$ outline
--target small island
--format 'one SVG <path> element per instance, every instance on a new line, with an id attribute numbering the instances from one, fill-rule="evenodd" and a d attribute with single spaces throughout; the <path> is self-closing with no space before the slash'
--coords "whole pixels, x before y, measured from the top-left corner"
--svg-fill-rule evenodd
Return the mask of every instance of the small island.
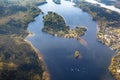
<path id="1" fill-rule="evenodd" d="M 82 57 L 79 51 L 75 51 L 74 56 L 76 59 L 81 58 Z"/>
<path id="2" fill-rule="evenodd" d="M 84 35 L 86 30 L 88 30 L 84 27 L 78 26 L 76 28 L 72 29 L 68 26 L 65 24 L 65 20 L 62 18 L 64 17 L 62 17 L 56 13 L 54 12 L 48 12 L 48 14 L 43 17 L 44 21 L 44 26 L 42 30 L 42 31 L 54 36 L 62 37 L 67 38 L 73 38 L 79 40 L 80 39 L 79 35 L 80 36 Z"/>

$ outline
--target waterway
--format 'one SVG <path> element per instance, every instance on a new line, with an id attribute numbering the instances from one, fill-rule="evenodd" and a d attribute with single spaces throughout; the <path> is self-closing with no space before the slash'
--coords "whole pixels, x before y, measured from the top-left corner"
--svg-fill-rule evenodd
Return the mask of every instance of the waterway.
<path id="1" fill-rule="evenodd" d="M 47 3 L 39 6 L 38 7 L 45 13 L 40 15 L 36 17 L 34 22 L 29 23 L 28 27 L 28 31 L 29 31 L 36 35 L 31 37 L 27 37 L 27 41 L 28 39 L 40 52 L 43 56 L 43 58 L 45 62 L 51 77 L 51 80 L 114 80 L 110 74 L 108 70 L 108 67 L 110 63 L 111 59 L 111 58 L 114 54 L 114 50 L 113 52 L 111 49 L 104 45 L 98 42 L 96 37 L 97 31 L 97 22 L 93 21 L 92 17 L 87 13 L 82 11 L 80 8 L 74 7 L 75 4 L 73 2 L 67 1 L 62 0 L 60 5 L 55 3 L 51 0 L 47 0 Z M 85 35 L 81 37 L 84 41 L 82 42 L 80 42 L 74 39 L 69 39 L 65 38 L 55 37 L 41 31 L 42 28 L 44 27 L 43 16 L 47 14 L 48 11 L 52 11 L 55 12 L 60 15 L 65 19 L 66 24 L 72 28 L 76 27 L 77 26 L 86 26 L 88 30 L 87 31 Z M 82 57 L 78 59 L 74 58 L 74 53 L 77 49 L 80 53 Z"/>

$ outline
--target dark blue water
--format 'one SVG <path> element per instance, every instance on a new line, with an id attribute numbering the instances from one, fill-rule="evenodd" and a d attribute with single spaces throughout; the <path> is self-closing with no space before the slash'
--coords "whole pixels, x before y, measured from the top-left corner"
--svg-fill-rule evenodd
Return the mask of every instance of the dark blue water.
<path id="1" fill-rule="evenodd" d="M 62 4 L 55 4 L 52 0 L 48 0 L 48 3 L 39 6 L 39 7 L 44 13 L 44 15 L 40 15 L 34 19 L 36 20 L 28 25 L 28 31 L 29 31 L 35 34 L 35 36 L 26 38 L 40 51 L 43 56 L 45 62 L 49 71 L 51 76 L 51 80 L 113 80 L 113 79 L 108 70 L 108 67 L 110 63 L 112 55 L 114 54 L 114 52 L 104 45 L 98 42 L 96 38 L 97 27 L 97 23 L 96 22 L 92 20 L 92 18 L 88 13 L 84 12 L 80 9 L 73 6 L 75 4 L 71 2 L 62 0 L 61 3 Z M 44 24 L 43 22 L 43 18 L 42 17 L 49 11 L 53 11 L 64 17 L 66 24 L 72 28 L 79 25 L 82 26 L 86 26 L 88 29 L 85 35 L 81 37 L 85 40 L 81 43 L 78 41 L 74 39 L 70 39 L 55 37 L 48 34 L 42 32 L 41 29 L 42 29 Z M 79 59 L 75 59 L 74 57 L 74 53 L 77 49 L 83 57 Z"/>

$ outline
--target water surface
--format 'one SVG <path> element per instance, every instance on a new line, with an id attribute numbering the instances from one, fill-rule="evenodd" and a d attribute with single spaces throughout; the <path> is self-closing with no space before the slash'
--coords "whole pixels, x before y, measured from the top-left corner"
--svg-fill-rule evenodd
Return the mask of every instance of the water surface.
<path id="1" fill-rule="evenodd" d="M 49 2 L 47 3 L 38 7 L 44 12 L 44 15 L 40 15 L 34 19 L 36 20 L 28 25 L 28 31 L 29 31 L 35 34 L 35 36 L 33 37 L 27 37 L 28 40 L 40 51 L 43 56 L 45 62 L 49 71 L 51 76 L 51 80 L 113 80 L 112 76 L 109 74 L 108 67 L 110 63 L 112 55 L 114 54 L 114 52 L 104 45 L 98 42 L 96 38 L 97 27 L 97 23 L 96 22 L 92 20 L 92 18 L 88 13 L 84 12 L 80 9 L 73 6 L 75 4 L 71 2 L 62 0 L 61 3 L 62 4 L 56 4 L 50 0 L 46 0 Z M 86 26 L 88 29 L 85 35 L 81 37 L 83 38 L 85 43 L 81 43 L 78 41 L 74 39 L 70 39 L 55 37 L 41 31 L 44 25 L 43 20 L 43 16 L 47 14 L 48 11 L 52 11 L 57 13 L 63 17 L 64 17 L 66 24 L 72 28 L 79 25 L 82 26 Z M 80 59 L 75 59 L 74 57 L 74 53 L 77 49 L 83 57 Z"/>

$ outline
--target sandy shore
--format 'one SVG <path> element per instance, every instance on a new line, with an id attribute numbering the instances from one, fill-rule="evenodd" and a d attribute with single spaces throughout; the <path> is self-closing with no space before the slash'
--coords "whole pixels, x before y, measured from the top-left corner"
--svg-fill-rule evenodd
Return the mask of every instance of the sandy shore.
<path id="1" fill-rule="evenodd" d="M 34 37 L 35 35 L 35 34 L 31 32 L 27 32 L 29 33 L 26 38 L 29 37 Z"/>
<path id="2" fill-rule="evenodd" d="M 50 75 L 48 71 L 42 56 L 39 50 L 34 47 L 31 42 L 26 39 L 24 39 L 25 42 L 29 44 L 36 53 L 37 57 L 38 55 L 39 62 L 41 66 L 44 71 L 42 75 L 43 75 L 42 78 L 42 80 L 50 80 Z M 31 35 L 31 34 L 30 34 L 26 37 L 30 37 Z M 32 33 L 32 35 L 32 37 L 33 35 Z"/>

